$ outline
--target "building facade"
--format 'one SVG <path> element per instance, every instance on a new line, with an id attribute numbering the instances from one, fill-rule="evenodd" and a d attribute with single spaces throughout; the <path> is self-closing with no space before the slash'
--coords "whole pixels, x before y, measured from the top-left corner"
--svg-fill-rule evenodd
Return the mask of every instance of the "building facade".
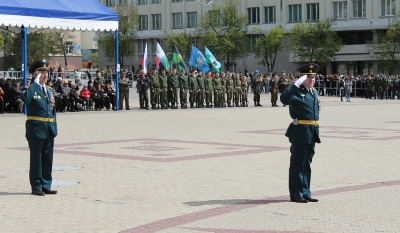
<path id="1" fill-rule="evenodd" d="M 327 65 L 326 73 L 348 73 L 352 75 L 374 73 L 380 72 L 375 58 L 368 48 L 368 42 L 377 38 L 377 30 L 386 29 L 390 20 L 396 15 L 399 8 L 400 0 L 264 0 L 241 0 L 240 5 L 240 11 L 248 17 L 249 55 L 235 62 L 234 71 L 253 70 L 257 69 L 266 72 L 266 68 L 258 66 L 259 58 L 255 58 L 253 52 L 256 38 L 277 26 L 282 26 L 287 33 L 292 27 L 299 22 L 316 21 L 321 19 L 332 18 L 335 22 L 333 28 L 342 39 L 345 45 L 337 54 L 336 60 Z M 144 51 L 144 45 L 148 43 L 149 63 L 154 65 L 156 44 L 166 31 L 180 32 L 194 30 L 199 27 L 201 18 L 204 13 L 211 9 L 212 4 L 223 4 L 224 0 L 216 0 L 209 4 L 210 0 L 98 0 L 103 4 L 114 10 L 119 5 L 134 4 L 138 11 L 139 17 L 139 25 L 137 49 L 137 55 L 129 61 L 137 67 Z M 281 71 L 294 72 L 299 65 L 293 57 L 287 50 L 279 51 L 274 71 Z M 99 66 L 113 65 L 111 61 L 102 61 L 99 57 Z M 259 32 L 253 30 L 259 27 Z"/>

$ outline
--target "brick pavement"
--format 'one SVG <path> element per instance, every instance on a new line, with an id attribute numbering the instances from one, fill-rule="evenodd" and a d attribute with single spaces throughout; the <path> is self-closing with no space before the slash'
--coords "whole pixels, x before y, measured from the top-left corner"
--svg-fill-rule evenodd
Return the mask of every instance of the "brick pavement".
<path id="1" fill-rule="evenodd" d="M 397 146 L 400 141 L 399 100 L 369 100 L 353 98 L 351 103 L 342 102 L 336 97 L 321 97 L 323 105 L 321 113 L 321 144 L 317 145 L 313 165 L 313 177 L 311 186 L 314 196 L 321 201 L 317 203 L 298 204 L 289 202 L 287 183 L 289 159 L 289 143 L 283 135 L 290 121 L 287 108 L 270 108 L 269 95 L 262 94 L 262 103 L 265 107 L 217 109 L 164 110 L 154 111 L 88 112 L 58 114 L 59 135 L 56 139 L 53 179 L 59 194 L 40 197 L 30 195 L 28 176 L 29 155 L 24 133 L 25 116 L 5 114 L 0 116 L 2 133 L 0 153 L 0 232 L 140 232 L 183 233 L 213 232 L 217 233 L 322 232 L 400 232 L 400 205 L 397 199 L 400 193 L 400 172 L 398 168 L 399 160 Z M 131 104 L 136 110 L 138 105 L 136 95 L 131 88 Z"/>

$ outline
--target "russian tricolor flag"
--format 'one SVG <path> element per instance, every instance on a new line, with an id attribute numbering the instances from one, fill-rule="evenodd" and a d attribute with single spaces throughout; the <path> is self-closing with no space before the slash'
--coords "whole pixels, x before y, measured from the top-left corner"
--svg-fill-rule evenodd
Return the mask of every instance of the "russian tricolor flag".
<path id="1" fill-rule="evenodd" d="M 145 49 L 142 60 L 141 59 L 141 64 L 144 74 L 147 74 L 148 58 L 147 60 L 147 44 L 146 42 Z"/>

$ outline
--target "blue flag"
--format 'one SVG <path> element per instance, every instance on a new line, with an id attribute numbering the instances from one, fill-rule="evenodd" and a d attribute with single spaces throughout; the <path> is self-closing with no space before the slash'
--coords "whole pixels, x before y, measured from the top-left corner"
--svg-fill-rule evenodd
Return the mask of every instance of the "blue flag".
<path id="1" fill-rule="evenodd" d="M 205 73 L 210 70 L 209 66 L 204 56 L 196 47 L 192 46 L 191 54 L 189 62 L 189 66 L 190 65 L 200 69 L 203 73 Z"/>

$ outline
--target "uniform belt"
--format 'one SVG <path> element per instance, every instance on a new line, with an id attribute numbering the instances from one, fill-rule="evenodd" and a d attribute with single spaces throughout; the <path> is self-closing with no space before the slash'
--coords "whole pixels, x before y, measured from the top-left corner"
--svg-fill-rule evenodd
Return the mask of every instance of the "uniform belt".
<path id="1" fill-rule="evenodd" d="M 54 122 L 54 118 L 48 118 L 36 116 L 27 116 L 27 120 L 33 120 L 45 122 Z"/>
<path id="2" fill-rule="evenodd" d="M 315 120 L 302 120 L 294 119 L 293 122 L 294 125 L 319 125 L 319 122 Z"/>

